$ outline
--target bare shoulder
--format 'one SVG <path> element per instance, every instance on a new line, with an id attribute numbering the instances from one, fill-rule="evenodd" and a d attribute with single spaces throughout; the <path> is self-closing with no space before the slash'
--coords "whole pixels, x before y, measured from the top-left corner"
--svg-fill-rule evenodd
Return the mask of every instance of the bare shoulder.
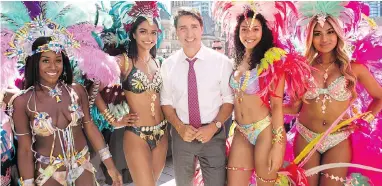
<path id="1" fill-rule="evenodd" d="M 9 104 L 18 105 L 26 105 L 27 103 L 28 98 L 27 97 L 31 96 L 32 92 L 26 92 L 26 93 L 19 95 L 17 95 L 17 96 L 12 103 Z"/>
<path id="2" fill-rule="evenodd" d="M 32 96 L 33 91 L 24 90 L 12 96 L 9 103 L 7 104 L 11 105 L 16 108 L 26 108 L 27 103 L 28 105 L 28 101 L 30 97 L 31 96 Z"/>
<path id="3" fill-rule="evenodd" d="M 85 93 L 86 95 L 86 91 L 84 87 L 80 84 L 76 83 L 72 83 L 71 86 L 74 90 L 80 97 L 84 95 Z"/>
<path id="4" fill-rule="evenodd" d="M 360 63 L 352 62 L 351 64 L 351 68 L 353 72 L 357 77 L 361 75 L 369 72 L 368 68 L 364 65 Z"/>

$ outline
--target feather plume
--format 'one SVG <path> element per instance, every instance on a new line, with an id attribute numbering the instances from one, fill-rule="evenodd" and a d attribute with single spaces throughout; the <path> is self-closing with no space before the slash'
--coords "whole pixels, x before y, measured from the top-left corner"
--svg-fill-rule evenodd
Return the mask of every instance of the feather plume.
<path id="1" fill-rule="evenodd" d="M 41 11 L 40 2 L 36 1 L 23 1 L 24 6 L 26 7 L 29 13 L 30 18 L 33 19 L 40 15 L 41 13 Z"/>
<path id="2" fill-rule="evenodd" d="M 1 19 L 1 26 L 2 28 L 6 28 L 13 31 L 16 31 L 19 27 L 24 25 L 24 23 L 32 21 L 31 20 L 27 9 L 21 1 L 10 1 L 4 2 L 2 1 L 0 5 Z M 16 10 L 18 11 L 13 11 Z"/>
<path id="3" fill-rule="evenodd" d="M 311 70 L 305 58 L 297 53 L 292 51 L 288 54 L 282 49 L 274 47 L 270 49 L 265 53 L 263 58 L 258 68 L 258 74 L 260 78 L 260 85 L 261 91 L 258 93 L 265 104 L 269 106 L 269 100 L 270 96 L 277 96 L 274 91 L 276 90 L 281 78 L 285 73 L 286 88 L 286 92 L 289 97 L 294 100 L 301 99 L 306 90 L 310 88 L 309 87 L 308 76 L 310 78 Z M 273 87 L 271 86 L 276 85 Z"/>
<path id="4" fill-rule="evenodd" d="M 51 20 L 64 27 L 69 27 L 69 26 L 84 22 L 88 22 L 89 20 L 89 14 L 77 6 L 71 6 L 70 4 L 68 5 L 67 5 L 59 11 L 57 15 Z"/>
<path id="5" fill-rule="evenodd" d="M 92 33 L 100 30 L 100 27 L 96 28 L 91 24 L 80 24 L 69 27 L 68 30 L 69 32 L 73 33 L 73 37 L 80 43 L 81 47 L 76 56 L 82 56 L 78 64 L 81 70 L 86 74 L 88 78 L 94 78 L 100 80 L 103 84 L 108 85 L 113 83 L 118 82 L 119 78 L 120 70 L 117 63 L 116 64 L 116 59 L 103 52 L 99 47 L 97 41 L 93 38 Z"/>
<path id="6" fill-rule="evenodd" d="M 0 58 L 1 62 L 0 63 L 0 89 L 4 90 L 4 89 L 8 88 L 8 86 L 13 84 L 16 79 L 19 75 L 18 74 L 17 65 L 16 61 L 8 58 L 3 54 L 7 51 L 8 47 L 9 49 L 9 44 L 8 44 L 12 39 L 13 34 L 10 30 L 2 29 L 0 33 L 1 37 L 0 46 L 1 57 Z"/>
<path id="7" fill-rule="evenodd" d="M 65 2 L 63 1 L 51 1 L 43 3 L 42 4 L 42 8 L 46 18 L 52 19 L 56 17 L 59 13 L 65 6 Z M 58 22 L 57 24 L 59 24 Z"/>

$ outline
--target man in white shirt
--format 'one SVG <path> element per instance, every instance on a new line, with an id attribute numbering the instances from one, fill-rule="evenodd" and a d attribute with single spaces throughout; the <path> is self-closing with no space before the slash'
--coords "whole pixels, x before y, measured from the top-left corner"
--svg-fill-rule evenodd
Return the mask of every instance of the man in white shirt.
<path id="1" fill-rule="evenodd" d="M 219 40 L 214 40 L 211 47 L 212 47 L 212 49 L 219 52 L 223 54 L 225 54 L 225 50 L 221 41 Z M 226 135 L 226 137 L 229 137 L 229 132 L 232 125 L 232 115 L 224 122 L 224 126 L 226 130 L 225 129 Z M 233 63 L 233 60 L 230 62 Z"/>
<path id="2" fill-rule="evenodd" d="M 180 186 L 191 186 L 195 167 L 194 159 L 197 157 L 200 163 L 205 186 L 224 186 L 226 177 L 225 134 L 222 125 L 232 113 L 233 107 L 233 94 L 229 84 L 229 78 L 233 69 L 232 64 L 226 56 L 207 47 L 202 44 L 201 40 L 203 29 L 203 23 L 200 15 L 197 11 L 180 10 L 174 20 L 177 35 L 182 49 L 176 52 L 164 61 L 161 69 L 161 73 L 163 80 L 163 86 L 161 92 L 161 105 L 166 118 L 173 126 L 171 131 L 172 137 L 172 151 L 176 184 Z"/>

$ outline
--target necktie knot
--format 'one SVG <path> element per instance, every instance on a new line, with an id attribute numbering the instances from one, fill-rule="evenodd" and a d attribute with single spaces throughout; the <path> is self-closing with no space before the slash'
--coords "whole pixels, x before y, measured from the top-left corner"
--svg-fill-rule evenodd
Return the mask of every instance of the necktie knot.
<path id="1" fill-rule="evenodd" d="M 190 64 L 192 67 L 195 62 L 196 62 L 197 58 L 193 58 L 193 59 L 186 58 L 186 59 Z"/>

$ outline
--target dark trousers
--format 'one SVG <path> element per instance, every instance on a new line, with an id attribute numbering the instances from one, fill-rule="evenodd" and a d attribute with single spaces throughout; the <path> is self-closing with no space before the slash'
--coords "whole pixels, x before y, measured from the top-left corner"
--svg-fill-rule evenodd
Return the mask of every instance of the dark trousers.
<path id="1" fill-rule="evenodd" d="M 228 138 L 230 129 L 232 125 L 233 120 L 232 119 L 232 114 L 224 123 L 225 130 L 226 138 Z"/>
<path id="2" fill-rule="evenodd" d="M 204 183 L 205 186 L 224 186 L 226 179 L 226 166 L 225 143 L 226 139 L 224 130 L 220 130 L 209 142 L 203 144 L 195 140 L 191 142 L 185 142 L 180 136 L 174 128 L 171 129 L 172 141 L 172 152 L 174 167 L 176 185 L 181 186 L 191 186 L 193 185 L 192 181 L 195 170 L 195 156 L 199 160 L 202 172 Z"/>

